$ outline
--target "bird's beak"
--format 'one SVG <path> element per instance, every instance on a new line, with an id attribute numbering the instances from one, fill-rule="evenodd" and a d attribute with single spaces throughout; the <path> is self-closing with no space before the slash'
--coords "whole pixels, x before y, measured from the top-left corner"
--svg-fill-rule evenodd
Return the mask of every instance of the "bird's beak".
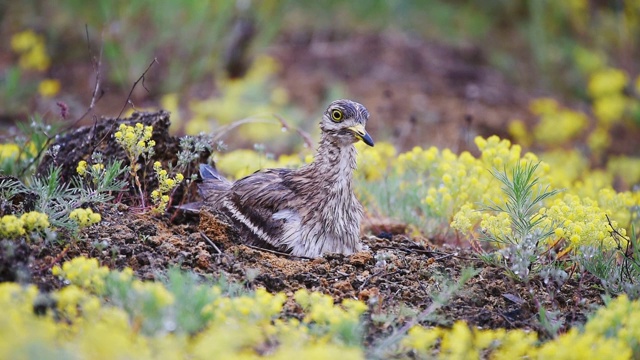
<path id="1" fill-rule="evenodd" d="M 350 130 L 354 133 L 357 138 L 361 140 L 366 144 L 373 147 L 374 145 L 373 139 L 371 137 L 366 131 L 364 125 L 360 124 L 347 128 Z"/>

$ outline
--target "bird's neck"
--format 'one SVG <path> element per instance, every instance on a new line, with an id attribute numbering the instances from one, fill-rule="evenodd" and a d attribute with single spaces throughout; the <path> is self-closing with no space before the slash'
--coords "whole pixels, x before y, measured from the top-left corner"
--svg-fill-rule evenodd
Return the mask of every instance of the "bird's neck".
<path id="1" fill-rule="evenodd" d="M 334 185 L 338 186 L 342 185 L 351 188 L 353 170 L 356 168 L 356 157 L 357 153 L 354 144 L 341 144 L 326 136 L 322 136 L 313 162 L 310 166 L 314 169 L 314 173 L 327 179 L 327 180 L 334 181 Z"/>

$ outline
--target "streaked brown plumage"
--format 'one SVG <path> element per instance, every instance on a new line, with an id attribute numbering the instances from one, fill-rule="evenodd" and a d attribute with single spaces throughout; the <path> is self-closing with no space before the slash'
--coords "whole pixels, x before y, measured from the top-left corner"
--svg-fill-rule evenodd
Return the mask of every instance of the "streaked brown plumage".
<path id="1" fill-rule="evenodd" d="M 202 182 L 199 189 L 206 208 L 234 225 L 245 243 L 270 248 L 300 256 L 317 257 L 325 253 L 337 253 L 350 254 L 361 250 L 359 236 L 360 222 L 363 216 L 363 208 L 352 191 L 352 174 L 356 166 L 356 150 L 353 144 L 360 140 L 373 147 L 373 142 L 365 129 L 369 114 L 364 105 L 348 100 L 338 100 L 331 103 L 323 115 L 320 125 L 322 136 L 313 162 L 298 169 L 273 169 L 263 170 L 233 182 L 224 179 L 212 167 L 201 165 Z"/>

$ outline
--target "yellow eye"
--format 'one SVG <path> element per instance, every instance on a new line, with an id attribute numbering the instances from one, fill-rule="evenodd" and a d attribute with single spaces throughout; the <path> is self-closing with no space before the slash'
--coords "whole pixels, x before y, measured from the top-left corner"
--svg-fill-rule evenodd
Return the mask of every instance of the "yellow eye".
<path id="1" fill-rule="evenodd" d="M 339 110 L 335 109 L 337 110 L 332 110 L 331 114 L 332 118 L 333 121 L 337 122 L 342 120 L 343 118 L 343 113 Z"/>

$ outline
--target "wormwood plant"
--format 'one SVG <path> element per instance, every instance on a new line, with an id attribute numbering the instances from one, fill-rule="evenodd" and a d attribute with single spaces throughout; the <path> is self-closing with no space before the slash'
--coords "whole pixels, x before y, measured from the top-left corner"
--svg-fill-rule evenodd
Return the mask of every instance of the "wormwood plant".
<path id="1" fill-rule="evenodd" d="M 559 266 L 558 257 L 554 250 L 554 245 L 547 241 L 555 231 L 556 226 L 545 221 L 546 216 L 540 212 L 545 200 L 559 193 L 559 190 L 550 190 L 548 185 L 543 187 L 535 172 L 540 163 L 524 163 L 518 162 L 509 174 L 505 168 L 501 173 L 495 169 L 491 170 L 492 175 L 502 183 L 502 190 L 507 197 L 504 205 L 494 204 L 483 209 L 485 211 L 491 211 L 499 215 L 494 219 L 502 219 L 503 224 L 494 226 L 490 229 L 483 229 L 484 240 L 502 247 L 497 253 L 481 255 L 481 259 L 505 269 L 508 275 L 529 285 L 531 278 L 535 275 L 540 275 L 547 286 L 547 293 L 551 301 L 555 305 L 555 294 L 568 278 L 567 272 Z M 553 337 L 557 336 L 563 324 L 558 311 L 545 309 L 539 300 L 533 296 L 533 290 L 529 289 L 532 299 L 537 304 L 540 326 Z"/>
<path id="2" fill-rule="evenodd" d="M 213 137 L 206 135 L 190 136 L 188 135 L 180 138 L 179 151 L 177 155 L 178 160 L 175 169 L 170 167 L 170 171 L 174 171 L 182 173 L 192 174 L 192 180 L 196 180 L 197 176 L 196 172 L 191 168 L 191 164 L 200 158 L 201 154 L 207 152 L 212 152 Z"/>
<path id="3" fill-rule="evenodd" d="M 8 178 L 0 181 L 0 195 L 9 201 L 21 193 L 33 193 L 35 197 L 34 207 L 36 211 L 46 214 L 51 225 L 68 229 L 74 231 L 78 229 L 78 222 L 69 217 L 72 211 L 88 204 L 96 204 L 108 202 L 113 198 L 113 192 L 121 191 L 126 183 L 120 178 L 127 168 L 122 166 L 122 161 L 116 161 L 106 166 L 100 163 L 87 167 L 78 166 L 83 170 L 83 176 L 75 176 L 69 184 L 62 181 L 60 167 L 51 166 L 45 176 L 34 176 L 25 184 L 15 179 Z"/>
<path id="4" fill-rule="evenodd" d="M 505 168 L 501 173 L 495 169 L 491 170 L 492 175 L 502 183 L 502 189 L 507 198 L 504 205 L 493 204 L 481 210 L 498 213 L 497 219 L 501 219 L 509 226 L 497 226 L 490 229 L 483 229 L 484 240 L 502 247 L 497 254 L 483 255 L 484 260 L 505 268 L 511 276 L 524 282 L 528 282 L 532 273 L 538 273 L 547 266 L 553 265 L 553 256 L 543 256 L 552 252 L 549 245 L 545 242 L 554 232 L 554 228 L 543 225 L 544 215 L 540 215 L 539 211 L 544 200 L 559 193 L 559 190 L 550 190 L 549 186 L 543 187 L 534 174 L 540 163 L 524 163 L 519 162 L 513 167 L 510 177 Z"/>

